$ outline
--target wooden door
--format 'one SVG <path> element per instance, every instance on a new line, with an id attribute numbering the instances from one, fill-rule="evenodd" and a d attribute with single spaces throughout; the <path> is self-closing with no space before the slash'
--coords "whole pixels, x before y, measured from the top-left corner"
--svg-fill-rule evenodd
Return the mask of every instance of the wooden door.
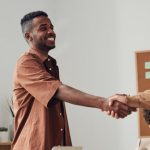
<path id="1" fill-rule="evenodd" d="M 137 86 L 138 92 L 142 92 L 148 89 L 150 89 L 150 50 L 146 51 L 144 51 L 136 52 L 136 62 L 137 68 L 136 66 L 137 70 Z M 139 112 L 139 136 L 142 137 L 150 136 L 150 129 L 143 116 L 143 109 L 139 109 L 138 114 Z"/>

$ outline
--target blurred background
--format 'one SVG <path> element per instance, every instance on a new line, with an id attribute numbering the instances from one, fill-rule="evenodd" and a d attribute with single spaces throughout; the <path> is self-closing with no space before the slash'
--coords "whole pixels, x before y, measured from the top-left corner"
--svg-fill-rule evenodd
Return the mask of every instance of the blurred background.
<path id="1" fill-rule="evenodd" d="M 47 12 L 54 26 L 55 31 L 57 35 L 56 44 L 56 48 L 49 53 L 58 60 L 57 61 L 60 68 L 60 74 L 62 82 L 69 85 L 94 95 L 108 97 L 116 93 L 136 94 L 137 90 L 136 76 L 135 51 L 150 50 L 150 0 L 90 0 L 37 0 L 28 0 L 24 1 L 16 0 L 1 0 L 0 5 L 0 44 L 1 48 L 0 53 L 0 126 L 4 126 L 9 127 L 12 121 L 12 117 L 8 107 L 8 101 L 11 102 L 12 92 L 12 76 L 15 63 L 22 53 L 23 53 L 29 48 L 22 35 L 20 24 L 20 20 L 26 13 L 37 10 L 42 10 Z M 66 103 L 73 145 L 77 146 L 82 145 L 84 150 L 133 150 L 136 148 L 138 140 L 138 114 L 134 113 L 124 119 L 115 120 L 97 109 L 88 108 L 67 104 Z"/>

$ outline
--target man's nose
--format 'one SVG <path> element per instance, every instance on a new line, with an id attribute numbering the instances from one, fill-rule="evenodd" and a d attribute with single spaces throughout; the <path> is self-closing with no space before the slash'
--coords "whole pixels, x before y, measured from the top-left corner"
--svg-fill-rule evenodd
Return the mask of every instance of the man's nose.
<path id="1" fill-rule="evenodd" d="M 48 33 L 52 33 L 55 34 L 54 30 L 50 28 L 48 28 Z"/>

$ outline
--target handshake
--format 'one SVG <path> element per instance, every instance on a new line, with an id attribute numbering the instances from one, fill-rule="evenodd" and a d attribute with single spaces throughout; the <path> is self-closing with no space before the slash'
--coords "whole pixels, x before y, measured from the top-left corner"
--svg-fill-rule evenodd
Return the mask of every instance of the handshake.
<path id="1" fill-rule="evenodd" d="M 119 118 L 123 118 L 127 116 L 133 112 L 136 112 L 137 104 L 135 105 L 131 105 L 131 107 L 129 103 L 128 105 L 128 100 L 127 95 L 123 94 L 118 94 L 114 95 L 108 98 L 108 99 L 103 101 L 103 104 L 101 109 L 103 110 L 101 111 L 106 111 L 108 115 L 112 116 L 112 117 L 117 119 Z"/>

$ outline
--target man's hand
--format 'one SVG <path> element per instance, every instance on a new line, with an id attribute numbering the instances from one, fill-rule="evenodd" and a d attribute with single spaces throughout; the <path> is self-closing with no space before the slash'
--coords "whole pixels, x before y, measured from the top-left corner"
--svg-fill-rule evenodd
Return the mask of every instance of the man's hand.
<path id="1" fill-rule="evenodd" d="M 109 105 L 112 105 L 115 100 L 116 102 L 116 100 L 127 105 L 127 97 L 126 96 L 128 95 L 124 94 L 116 94 L 108 98 L 109 100 Z"/>
<path id="2" fill-rule="evenodd" d="M 131 114 L 131 113 L 133 110 L 125 104 L 122 103 L 118 101 L 113 101 L 113 102 L 110 106 L 110 102 L 109 99 L 103 102 L 103 109 L 101 110 L 106 111 L 109 113 L 107 114 L 113 116 L 111 117 L 119 118 L 123 118 L 130 114 Z"/>
<path id="3" fill-rule="evenodd" d="M 131 113 L 129 113 L 130 115 L 133 110 L 135 113 L 136 109 L 136 108 L 128 106 L 127 103 L 127 101 L 126 96 L 128 95 L 122 94 L 118 94 L 114 95 L 108 98 L 109 104 L 109 106 L 114 106 L 116 102 L 119 102 L 125 106 L 123 107 Z M 108 111 L 108 115 L 112 115 L 111 116 L 116 118 L 120 116 L 117 116 L 120 114 L 113 112 L 115 111 Z M 124 114 L 125 116 L 125 112 L 124 110 Z M 122 116 L 121 118 L 123 118 Z"/>

